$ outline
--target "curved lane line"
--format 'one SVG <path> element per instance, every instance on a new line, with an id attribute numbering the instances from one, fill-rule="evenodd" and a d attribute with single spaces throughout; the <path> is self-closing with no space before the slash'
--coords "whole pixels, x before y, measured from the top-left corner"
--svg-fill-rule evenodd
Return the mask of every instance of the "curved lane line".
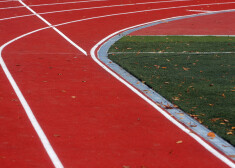
<path id="1" fill-rule="evenodd" d="M 147 102 L 169 120 L 183 131 L 194 139 L 206 149 L 219 159 L 229 166 L 233 167 L 235 168 L 235 164 L 216 150 L 204 141 L 204 140 L 184 126 L 179 122 L 172 117 L 155 103 L 138 90 L 132 85 L 128 83 L 128 82 L 118 75 L 112 70 L 98 59 L 96 56 L 95 52 L 99 49 L 111 38 L 117 35 L 121 38 L 120 33 L 142 26 L 158 22 L 169 21 L 169 20 L 182 18 L 196 16 L 199 14 L 194 14 L 192 15 L 181 16 L 164 19 L 158 20 L 151 22 L 149 22 L 126 28 L 113 33 L 106 37 L 100 41 L 92 48 L 90 52 L 91 56 L 95 62 L 99 65 L 114 77 L 129 88 L 131 90 Z M 114 41 L 111 39 L 113 44 Z M 105 48 L 107 49 L 107 45 Z"/>
<path id="2" fill-rule="evenodd" d="M 12 40 L 6 43 L 0 47 L 0 63 L 7 77 L 10 82 L 20 101 L 28 116 L 28 117 L 32 116 L 32 118 L 30 118 L 30 120 L 40 139 L 49 156 L 54 155 L 52 158 L 58 158 L 51 146 L 48 140 L 42 130 L 36 119 L 33 114 L 33 113 L 23 95 L 12 76 L 7 67 L 3 59 L 2 58 L 2 52 L 5 47 L 14 42 L 24 37 L 40 31 L 43 30 L 48 29 L 53 27 L 51 26 L 47 26 L 24 34 L 20 36 L 19 36 Z M 86 19 L 77 20 L 69 22 L 67 22 L 55 25 L 53 26 L 55 27 L 72 23 L 78 22 L 95 19 L 107 17 L 112 16 L 116 16 L 119 14 L 112 14 L 110 15 L 106 15 L 88 18 Z M 59 168 L 63 166 L 59 160 L 55 159 L 56 160 L 58 160 L 53 163 Z M 97 48 L 100 43 L 96 43 L 98 44 L 92 48 L 91 53 L 92 55 L 94 47 L 96 47 Z M 109 69 L 106 66 L 101 63 L 100 62 L 101 67 Z M 125 13 L 120 13 L 120 15 L 132 13 L 135 13 L 133 12 L 129 12 Z M 111 37 L 109 37 L 104 39 L 103 38 L 102 42 L 106 40 Z M 145 23 L 147 24 L 152 23 L 157 21 L 154 21 L 152 22 Z M 144 24 L 140 24 L 142 25 L 137 25 L 139 26 L 146 25 Z M 124 31 L 128 29 L 126 29 L 121 30 Z M 141 12 L 142 11 L 138 11 L 137 13 Z M 135 27 L 131 27 L 129 28 L 133 28 Z M 146 11 L 145 9 L 144 13 Z M 111 34 L 114 35 L 116 34 Z"/>
<path id="3" fill-rule="evenodd" d="M 16 2 L 18 0 L 7 0 L 3 1 L 0 1 L 0 3 L 9 2 Z"/>
<path id="4" fill-rule="evenodd" d="M 27 5 L 31 7 L 40 6 L 45 6 L 60 5 L 67 4 L 82 3 L 94 2 L 99 1 L 108 1 L 106 0 L 92 0 L 88 1 L 77 1 L 69 2 L 57 3 L 45 4 L 31 5 Z M 13 6 L 15 7 L 10 7 L 0 8 L 0 10 L 11 9 L 22 8 L 25 6 Z"/>
<path id="5" fill-rule="evenodd" d="M 6 43 L 0 47 L 0 64 L 11 85 L 13 88 L 23 107 L 32 125 L 40 139 L 46 151 L 47 152 L 56 168 L 63 168 L 63 166 L 53 149 L 48 139 L 42 129 L 40 125 L 34 115 L 31 109 L 23 95 L 15 81 L 8 69 L 3 59 L 2 58 L 2 52 L 5 47 L 11 43 L 27 35 L 23 35 L 10 41 Z M 31 32 L 30 34 L 32 34 Z"/>
<path id="6" fill-rule="evenodd" d="M 192 1 L 190 0 L 176 0 L 172 1 L 159 1 L 149 2 L 139 3 L 125 4 L 115 5 L 103 6 L 95 7 L 83 8 L 79 8 L 64 10 L 52 11 L 40 13 L 37 13 L 41 15 L 47 14 L 51 14 L 64 12 L 79 11 L 83 10 L 100 9 L 105 8 L 120 7 L 125 6 L 142 5 L 148 4 L 161 3 L 177 2 L 186 1 Z M 2 20 L 6 20 L 18 18 L 32 16 L 36 15 L 34 14 L 30 14 L 26 15 L 21 15 L 12 17 L 2 18 L 1 17 L 0 21 Z"/>
<path id="7" fill-rule="evenodd" d="M 191 7 L 206 6 L 218 5 L 229 4 L 234 4 L 235 2 L 229 2 L 225 3 L 219 3 L 203 4 L 192 5 L 182 6 L 173 7 L 163 8 L 158 8 L 146 10 L 135 11 L 131 12 L 121 13 L 106 15 L 102 15 L 106 17 L 107 16 L 123 15 L 128 14 L 137 13 L 146 12 L 157 11 L 164 10 L 175 9 L 184 8 Z M 2 20 L 9 19 L 13 19 L 18 17 L 17 15 L 16 17 L 4 18 L 0 19 L 0 21 Z M 222 10 L 225 11 L 229 11 L 234 9 L 228 9 L 226 10 Z M 61 24 L 57 24 L 57 26 L 65 24 L 63 23 Z M 68 22 L 64 22 L 66 23 L 69 23 L 74 22 L 72 21 Z M 76 22 L 80 20 L 74 20 L 75 23 Z M 67 10 L 64 12 L 70 12 L 69 10 L 67 11 Z M 37 13 L 40 14 L 45 14 L 45 13 Z M 58 12 L 60 11 L 55 11 L 55 13 Z M 218 12 L 216 11 L 210 11 L 213 12 Z M 32 16 L 36 14 L 31 14 L 33 15 L 29 15 Z M 93 17 L 91 18 L 95 18 L 97 17 Z M 47 15 L 48 12 L 47 12 L 46 12 Z M 53 13 L 51 12 L 49 12 L 49 13 Z M 56 27 L 56 25 L 53 26 Z M 73 10 L 72 8 L 71 10 Z"/>

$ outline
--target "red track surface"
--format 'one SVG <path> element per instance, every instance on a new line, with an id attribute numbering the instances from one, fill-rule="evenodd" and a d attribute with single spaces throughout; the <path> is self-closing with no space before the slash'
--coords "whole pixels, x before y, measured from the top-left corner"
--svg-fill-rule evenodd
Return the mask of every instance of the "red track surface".
<path id="1" fill-rule="evenodd" d="M 174 21 L 169 22 L 154 26 L 148 28 L 133 32 L 131 35 L 235 35 L 235 22 L 233 22 L 233 21 L 235 17 L 235 12 L 231 12 L 227 13 L 223 13 L 210 15 L 191 18 Z"/>
<path id="2" fill-rule="evenodd" d="M 79 51 L 52 29 L 47 29 L 17 40 L 5 48 L 2 53 L 2 57 L 23 94 L 64 167 L 102 168 L 106 167 L 119 168 L 126 166 L 133 168 L 145 167 L 149 168 L 164 167 L 201 167 L 228 167 L 199 144 L 160 114 L 156 110 L 104 70 L 91 59 L 90 55 L 86 56 Z M 0 75 L 0 121 L 2 125 L 0 129 L 0 167 L 54 167 L 38 138 L 6 77 L 1 68 Z M 194 14 L 185 9 L 198 9 L 203 8 L 198 6 L 145 12 L 99 18 L 57 27 L 73 41 L 89 53 L 92 47 L 99 41 L 108 35 L 118 30 L 131 26 L 150 21 L 177 16 Z M 41 15 L 48 21 L 53 24 L 97 16 L 150 9 L 220 2 L 215 0 L 197 1 L 193 1 L 164 3 L 96 9 Z M 30 16 L 22 18 L 0 21 L 0 41 L 1 45 L 27 32 L 48 26 L 36 16 Z M 49 11 L 128 3 L 146 2 L 142 0 L 131 0 L 127 2 L 119 0 L 106 1 L 35 7 L 31 8 L 38 13 Z M 0 10 L 0 18 L 31 13 L 25 8 Z M 202 6 L 212 10 L 231 9 L 235 4 L 228 5 Z M 25 0 L 26 4 L 55 3 L 59 1 L 31 1 Z M 0 7 L 15 6 L 16 2 L 0 3 Z M 184 143 L 177 144 L 178 140 Z M 58 2 L 70 2 L 62 0 Z"/>

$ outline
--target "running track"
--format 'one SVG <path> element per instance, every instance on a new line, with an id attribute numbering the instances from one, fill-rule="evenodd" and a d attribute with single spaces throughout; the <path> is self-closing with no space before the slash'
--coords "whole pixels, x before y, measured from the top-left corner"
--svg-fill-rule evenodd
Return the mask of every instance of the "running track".
<path id="1" fill-rule="evenodd" d="M 174 1 L 155 1 L 133 0 L 126 1 L 118 0 L 85 1 L 65 0 L 54 0 L 14 1 L 0 0 L 0 36 L 1 54 L 0 87 L 0 118 L 1 124 L 0 135 L 0 167 L 69 167 L 100 168 L 107 167 L 118 168 L 127 167 L 136 168 L 145 167 L 149 168 L 162 167 L 227 167 L 228 162 L 222 161 L 203 147 L 196 141 L 173 124 L 146 102 L 104 70 L 91 58 L 90 51 L 101 40 L 116 31 L 139 24 L 156 20 L 178 16 L 196 14 L 190 10 L 223 10 L 235 8 L 235 1 L 209 0 Z M 22 94 L 14 87 L 18 94 L 18 97 L 8 81 L 10 71 Z M 31 109 L 36 119 L 30 117 L 35 127 L 33 127 L 26 113 L 30 115 Z M 34 128 L 38 131 L 43 130 L 45 134 L 39 133 L 41 140 L 38 136 Z M 72 22 L 55 27 L 51 26 L 66 22 Z M 28 33 L 39 29 L 43 29 L 34 33 Z M 34 11 L 40 15 L 32 15 Z M 4 61 L 9 71 L 4 67 Z M 37 120 L 41 127 L 36 124 Z M 18 37 L 15 41 L 10 41 Z"/>

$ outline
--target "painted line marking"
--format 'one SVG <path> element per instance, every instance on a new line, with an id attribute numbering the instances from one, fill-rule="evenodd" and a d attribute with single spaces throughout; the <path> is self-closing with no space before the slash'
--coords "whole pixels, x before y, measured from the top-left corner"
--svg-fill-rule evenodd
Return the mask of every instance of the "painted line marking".
<path id="1" fill-rule="evenodd" d="M 6 0 L 4 1 L 0 1 L 1 3 L 8 2 L 16 2 L 17 1 L 18 3 L 18 0 Z"/>
<path id="2" fill-rule="evenodd" d="M 199 36 L 197 37 L 204 36 L 215 36 L 228 37 L 235 37 L 235 35 L 131 35 L 134 36 Z M 235 9 L 234 9 L 231 11 L 235 11 Z M 220 11 L 216 11 L 214 12 L 218 12 Z M 222 11 L 224 11 L 223 9 Z"/>
<path id="3" fill-rule="evenodd" d="M 82 8 L 78 8 L 65 10 L 51 11 L 49 12 L 37 13 L 41 15 L 47 14 L 51 14 L 64 12 L 79 11 L 85 10 L 98 9 L 108 8 L 117 7 L 129 6 L 138 5 L 142 5 L 158 3 L 164 3 L 175 2 L 188 1 L 192 1 L 190 0 L 176 0 L 172 1 L 160 1 L 148 2 L 140 3 L 124 4 L 116 5 L 102 6 L 96 7 Z M 26 15 L 21 15 L 12 17 L 2 18 L 1 17 L 0 21 L 2 20 L 6 20 L 18 18 L 32 16 L 36 15 L 34 14 L 30 14 Z"/>
<path id="4" fill-rule="evenodd" d="M 8 69 L 3 59 L 2 58 L 1 54 L 4 47 L 3 45 L 0 49 L 0 64 L 10 83 L 14 90 L 22 105 L 31 123 L 44 147 L 46 151 L 47 152 L 56 168 L 63 168 L 63 166 L 58 158 L 49 141 L 42 129 L 40 125 L 34 115 L 31 109 L 23 95 L 16 83 Z"/>
<path id="5" fill-rule="evenodd" d="M 113 14 L 107 15 L 102 15 L 105 16 L 112 16 L 119 15 L 132 14 L 144 12 L 158 11 L 163 10 L 176 9 L 183 8 L 192 7 L 205 6 L 210 5 L 210 6 L 214 5 L 229 4 L 234 4 L 235 2 L 228 2 L 226 3 L 219 3 L 203 4 L 192 5 L 184 6 L 171 7 L 165 8 L 161 8 L 146 10 L 137 11 L 122 13 Z M 1 20 L 12 19 L 17 18 L 18 16 L 15 17 L 5 18 L 0 19 L 1 22 Z M 226 11 L 229 12 L 235 10 L 233 9 L 227 9 L 222 11 Z M 62 25 L 63 23 L 61 24 L 56 24 L 58 25 Z M 209 13 L 213 13 L 215 12 L 211 12 Z M 33 14 L 31 15 L 35 15 L 37 14 Z M 91 18 L 95 18 L 97 17 L 93 17 Z M 75 20 L 75 22 L 77 21 L 79 20 Z M 217 12 L 219 11 L 214 11 Z M 69 23 L 70 23 L 70 22 L 66 22 Z M 70 21 L 72 22 L 74 21 Z"/>
<path id="6" fill-rule="evenodd" d="M 215 11 L 202 10 L 188 10 L 186 11 L 195 12 L 201 12 L 199 13 L 203 12 L 202 13 L 215 12 Z"/>
<path id="7" fill-rule="evenodd" d="M 40 6 L 38 7 L 43 6 L 60 5 L 69 4 L 80 3 L 84 3 L 93 2 L 104 1 L 108 1 L 106 0 L 90 0 L 88 1 L 78 1 L 68 2 L 58 3 L 44 4 L 33 5 L 29 5 L 27 6 L 31 7 Z M 13 6 L 15 7 L 10 7 L 0 8 L 0 10 L 11 9 L 19 8 L 23 8 L 25 6 Z"/>
<path id="8" fill-rule="evenodd" d="M 140 52 L 136 51 L 138 52 L 110 52 L 107 54 L 138 54 L 136 53 L 145 54 L 183 54 L 196 55 L 201 54 L 201 55 L 216 54 L 234 54 L 235 52 L 164 52 L 160 51 L 156 52 Z"/>
<path id="9" fill-rule="evenodd" d="M 169 120 L 183 131 L 189 135 L 199 143 L 210 152 L 226 164 L 232 167 L 235 167 L 235 164 L 227 158 L 221 154 L 219 152 L 209 145 L 202 139 L 197 135 L 193 133 L 172 117 L 157 105 L 134 87 L 123 79 L 118 75 L 110 69 L 97 58 L 95 52 L 98 48 L 100 49 L 102 44 L 103 45 L 109 39 L 113 37 L 118 34 L 131 29 L 138 27 L 156 22 L 160 22 L 172 19 L 174 19 L 182 17 L 187 17 L 185 16 L 191 17 L 196 15 L 194 14 L 195 15 L 190 15 L 174 17 L 166 19 L 163 19 L 152 22 L 150 22 L 143 24 L 138 25 L 123 29 L 111 34 L 100 41 L 92 48 L 90 52 L 91 56 L 95 62 L 99 65 L 109 73 L 122 83 L 124 84 L 135 93 L 151 105 Z"/>
<path id="10" fill-rule="evenodd" d="M 53 29 L 59 34 L 66 40 L 71 44 L 85 55 L 87 56 L 87 52 L 75 43 L 64 34 L 50 23 L 38 14 L 24 3 L 23 4 L 22 0 L 19 0 L 20 3 L 30 11 L 33 13 L 44 22 L 50 27 Z"/>

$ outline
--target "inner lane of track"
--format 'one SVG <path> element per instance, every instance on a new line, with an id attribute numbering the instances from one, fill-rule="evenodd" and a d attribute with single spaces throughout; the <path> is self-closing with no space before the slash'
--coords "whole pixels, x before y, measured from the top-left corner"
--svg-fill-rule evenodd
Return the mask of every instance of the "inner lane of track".
<path id="1" fill-rule="evenodd" d="M 114 79 L 89 58 L 83 55 L 61 37 L 53 29 L 47 29 L 23 38 L 8 46 L 3 52 L 3 57 L 10 71 L 18 84 L 54 148 L 65 167 L 120 167 L 124 165 L 153 167 L 157 165 L 169 167 L 173 164 L 177 167 L 192 167 L 192 160 L 194 160 L 193 165 L 204 167 L 212 166 L 217 167 L 226 166 L 189 137 L 159 114 L 150 106 L 124 86 Z M 145 22 L 180 15 L 185 15 L 194 13 L 183 8 L 177 9 L 140 13 L 95 19 L 85 21 L 57 27 L 76 43 L 88 51 L 102 38 L 120 29 Z M 185 4 L 195 4 L 199 2 L 192 1 L 188 2 L 173 2 L 164 4 L 108 8 L 103 11 L 99 9 L 59 14 L 41 15 L 47 20 L 53 24 L 97 16 L 156 8 L 178 6 Z M 1 22 L 7 26 L 1 26 L 5 32 L 12 31 L 1 39 L 1 45 L 16 36 L 46 26 L 43 22 L 36 17 L 36 16 Z M 46 7 L 37 7 L 32 8 L 37 12 L 54 10 Z M 108 4 L 113 5 L 123 1 L 108 1 L 98 5 Z M 19 26 L 17 31 L 14 26 L 21 24 L 26 22 L 28 27 Z M 181 146 L 174 143 L 183 139 Z M 232 5 L 220 5 L 226 9 Z M 216 1 L 203 1 L 203 3 L 212 3 Z M 186 157 L 184 149 L 189 149 Z M 74 4 L 70 7 L 66 5 L 68 9 L 74 8 Z M 213 163 L 207 162 L 213 158 Z M 92 4 L 83 5 L 87 7 Z M 5 80 L 4 84 L 9 85 Z M 161 160 L 156 159 L 161 156 Z M 196 9 L 201 7 L 192 7 Z"/>

